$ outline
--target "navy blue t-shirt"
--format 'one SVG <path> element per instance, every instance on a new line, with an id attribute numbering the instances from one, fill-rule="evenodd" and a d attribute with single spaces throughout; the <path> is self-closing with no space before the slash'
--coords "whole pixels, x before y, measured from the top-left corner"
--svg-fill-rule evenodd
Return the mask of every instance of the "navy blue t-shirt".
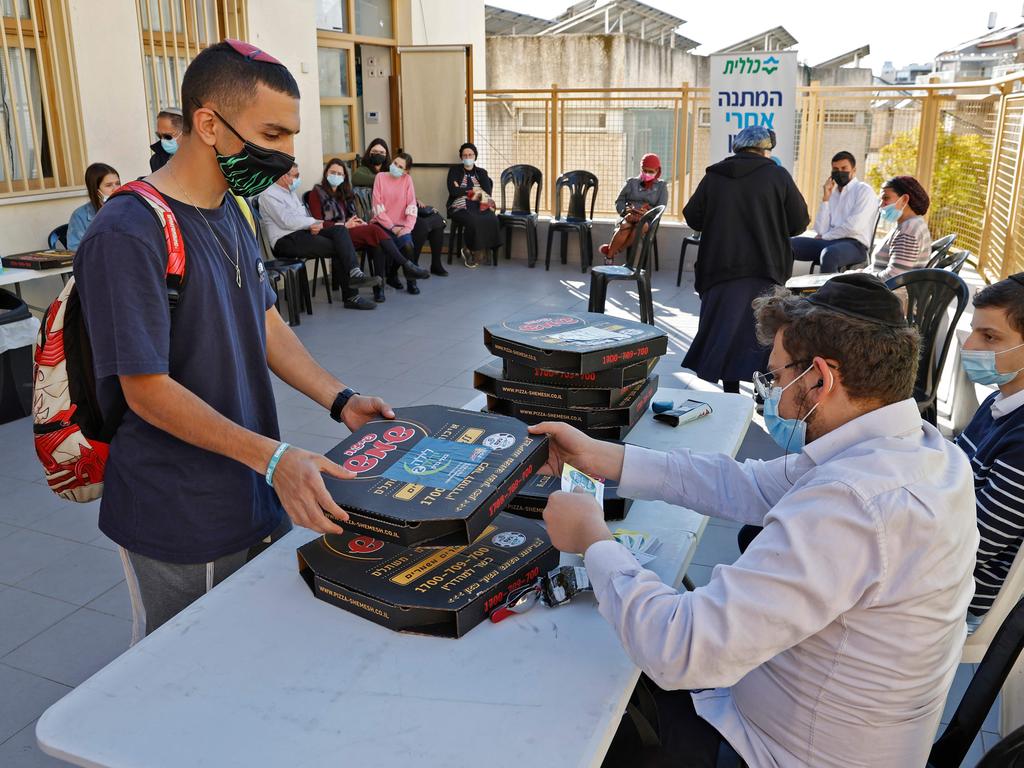
<path id="1" fill-rule="evenodd" d="M 265 314 L 276 298 L 265 274 L 254 234 L 234 200 L 227 196 L 219 209 L 202 211 L 230 257 L 230 261 L 194 207 L 165 196 L 179 223 L 186 254 L 186 282 L 172 319 L 166 288 L 167 251 L 163 231 L 147 204 L 132 195 L 116 196 L 101 208 L 76 253 L 74 273 L 92 348 L 98 393 L 105 414 L 122 399 L 118 375 L 167 374 L 231 421 L 274 440 L 280 438 L 276 408 L 267 361 Z M 272 532 L 282 520 L 283 508 L 263 477 L 237 461 L 194 447 L 147 423 L 129 410 L 112 441 L 99 517 L 100 530 L 127 550 L 172 563 L 202 563 L 248 548 Z M 237 237 L 243 287 L 237 287 L 234 262 Z"/>

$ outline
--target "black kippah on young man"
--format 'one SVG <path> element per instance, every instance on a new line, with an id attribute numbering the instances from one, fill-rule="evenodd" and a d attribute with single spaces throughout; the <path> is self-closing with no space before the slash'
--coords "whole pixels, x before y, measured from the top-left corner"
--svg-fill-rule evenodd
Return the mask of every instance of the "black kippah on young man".
<path id="1" fill-rule="evenodd" d="M 900 301 L 890 289 L 875 276 L 863 273 L 841 274 L 829 280 L 814 294 L 805 300 L 810 303 L 845 315 L 895 328 L 905 328 L 907 324 Z"/>

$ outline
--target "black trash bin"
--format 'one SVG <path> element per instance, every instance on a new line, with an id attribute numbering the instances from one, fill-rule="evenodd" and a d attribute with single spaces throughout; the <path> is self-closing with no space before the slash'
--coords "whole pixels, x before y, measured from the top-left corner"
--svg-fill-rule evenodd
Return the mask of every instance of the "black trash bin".
<path id="1" fill-rule="evenodd" d="M 37 326 L 26 304 L 13 293 L 0 288 L 0 423 L 5 423 L 31 414 L 32 392 L 32 359 L 34 331 Z"/>

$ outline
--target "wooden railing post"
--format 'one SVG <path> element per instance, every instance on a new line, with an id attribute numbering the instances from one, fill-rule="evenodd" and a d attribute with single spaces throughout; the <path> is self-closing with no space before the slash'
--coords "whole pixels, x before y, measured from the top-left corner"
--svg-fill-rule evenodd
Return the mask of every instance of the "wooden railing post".
<path id="1" fill-rule="evenodd" d="M 550 90 L 552 115 L 551 129 L 550 156 L 550 168 L 548 172 L 548 212 L 553 215 L 556 198 L 556 181 L 560 172 L 559 165 L 562 124 L 561 107 L 559 100 L 557 83 L 553 83 Z"/>
<path id="2" fill-rule="evenodd" d="M 1001 155 L 1004 138 L 1007 106 L 1007 95 L 1012 87 L 1002 83 L 999 87 L 1000 94 L 995 125 L 989 176 L 985 199 L 982 229 L 979 242 L 978 262 L 977 266 L 978 272 L 984 278 L 989 255 L 991 240 L 992 212 L 996 187 L 995 181 L 999 159 Z"/>
<path id="3" fill-rule="evenodd" d="M 939 105 L 941 98 L 933 87 L 923 99 L 919 130 L 919 140 L 917 158 L 916 179 L 926 189 L 930 189 L 935 162 L 935 157 L 937 150 L 938 119 Z M 931 77 L 929 83 L 934 84 L 938 83 L 938 77 Z"/>
<path id="4" fill-rule="evenodd" d="M 671 213 L 681 217 L 681 210 L 687 201 L 688 193 L 686 182 L 687 177 L 688 159 L 686 155 L 689 135 L 689 82 L 682 82 L 680 108 L 676 169 L 676 204 L 674 209 Z"/>

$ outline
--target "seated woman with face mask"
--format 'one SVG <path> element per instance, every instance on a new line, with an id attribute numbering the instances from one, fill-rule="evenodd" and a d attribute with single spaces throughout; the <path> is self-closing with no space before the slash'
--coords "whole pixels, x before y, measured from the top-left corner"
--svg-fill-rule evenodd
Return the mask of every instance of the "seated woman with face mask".
<path id="1" fill-rule="evenodd" d="M 601 245 L 599 250 L 605 257 L 605 264 L 612 264 L 616 255 L 628 249 L 637 235 L 634 226 L 648 209 L 661 205 L 666 205 L 668 201 L 667 185 L 659 178 L 661 174 L 661 163 L 657 154 L 649 153 L 643 156 L 639 176 L 627 179 L 615 202 L 615 208 L 621 218 L 609 243 Z"/>
<path id="2" fill-rule="evenodd" d="M 310 214 L 323 222 L 324 228 L 339 226 L 346 228 L 355 248 L 359 250 L 366 250 L 374 266 L 374 273 L 382 278 L 406 263 L 406 259 L 398 250 L 393 239 L 379 227 L 368 224 L 356 215 L 354 197 L 351 186 L 348 182 L 344 162 L 338 158 L 333 158 L 326 163 L 321 182 L 314 186 L 308 200 Z M 385 301 L 383 286 L 377 285 L 373 287 L 375 301 L 379 303 Z"/>
<path id="3" fill-rule="evenodd" d="M 907 271 L 925 267 L 930 258 L 931 235 L 924 217 L 930 207 L 930 198 L 919 182 L 911 176 L 896 176 L 884 183 L 880 200 L 880 225 L 896 225 L 875 252 L 872 265 L 862 270 L 873 274 L 883 281 Z"/>
<path id="4" fill-rule="evenodd" d="M 85 182 L 89 201 L 78 208 L 72 214 L 68 225 L 67 244 L 68 250 L 77 250 L 79 244 L 84 236 L 89 225 L 99 210 L 110 196 L 121 184 L 118 173 L 113 167 L 102 163 L 93 163 L 86 169 Z"/>

